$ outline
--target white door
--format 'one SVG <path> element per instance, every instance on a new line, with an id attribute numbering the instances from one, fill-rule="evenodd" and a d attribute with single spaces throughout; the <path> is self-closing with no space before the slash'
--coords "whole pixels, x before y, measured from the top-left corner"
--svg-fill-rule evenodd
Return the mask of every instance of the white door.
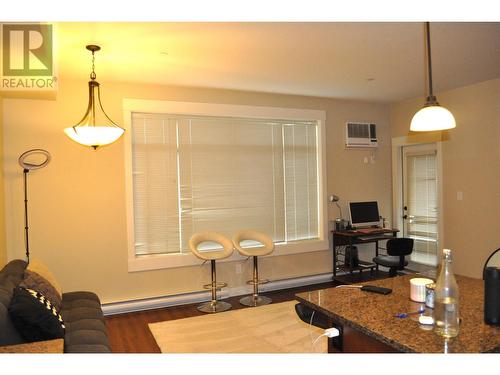
<path id="1" fill-rule="evenodd" d="M 415 239 L 414 248 L 410 258 L 412 262 L 433 266 L 437 265 L 438 261 L 437 255 L 439 235 L 439 225 L 438 220 L 440 216 L 438 210 L 439 206 L 439 177 L 437 151 L 436 143 L 419 145 L 404 146 L 402 150 L 403 182 L 402 201 L 403 213 L 403 236 Z"/>

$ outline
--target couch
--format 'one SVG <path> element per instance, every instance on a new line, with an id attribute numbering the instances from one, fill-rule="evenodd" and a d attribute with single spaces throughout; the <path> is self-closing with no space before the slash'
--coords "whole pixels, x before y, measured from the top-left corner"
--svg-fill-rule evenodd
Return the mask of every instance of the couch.
<path id="1" fill-rule="evenodd" d="M 111 351 L 106 328 L 99 298 L 92 292 L 77 291 L 62 294 L 61 315 L 64 321 L 65 328 L 64 339 L 64 353 L 110 353 Z M 27 264 L 24 260 L 12 260 L 0 272 L 0 346 L 23 344 L 24 340 L 11 321 L 8 310 L 14 288 L 21 283 Z"/>

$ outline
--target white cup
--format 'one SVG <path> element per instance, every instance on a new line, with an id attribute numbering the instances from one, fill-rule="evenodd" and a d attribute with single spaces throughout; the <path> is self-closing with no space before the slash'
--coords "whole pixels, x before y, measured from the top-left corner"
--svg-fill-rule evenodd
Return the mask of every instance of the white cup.
<path id="1" fill-rule="evenodd" d="M 412 278 L 414 279 L 410 279 L 410 298 L 412 301 L 419 302 L 425 302 L 426 294 L 425 286 L 428 284 L 433 283 L 434 281 L 430 279 L 424 278 Z"/>

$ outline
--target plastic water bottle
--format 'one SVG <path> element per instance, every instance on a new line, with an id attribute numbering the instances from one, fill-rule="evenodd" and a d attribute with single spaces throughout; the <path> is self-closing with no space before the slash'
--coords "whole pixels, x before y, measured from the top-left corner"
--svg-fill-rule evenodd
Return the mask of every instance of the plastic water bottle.
<path id="1" fill-rule="evenodd" d="M 457 336 L 459 332 L 459 291 L 457 283 L 452 270 L 452 261 L 451 250 L 444 248 L 440 274 L 436 282 L 435 293 L 435 298 L 434 317 L 435 325 L 434 329 L 437 334 L 446 338 L 451 338 Z"/>

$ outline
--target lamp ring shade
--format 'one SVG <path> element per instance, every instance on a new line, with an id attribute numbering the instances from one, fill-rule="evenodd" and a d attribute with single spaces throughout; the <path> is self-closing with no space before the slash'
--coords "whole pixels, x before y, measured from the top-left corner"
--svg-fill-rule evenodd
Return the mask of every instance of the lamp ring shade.
<path id="1" fill-rule="evenodd" d="M 43 149 L 31 149 L 21 154 L 18 160 L 19 164 L 23 169 L 28 170 L 33 170 L 42 168 L 46 166 L 51 160 L 51 156 L 49 152 Z"/>

